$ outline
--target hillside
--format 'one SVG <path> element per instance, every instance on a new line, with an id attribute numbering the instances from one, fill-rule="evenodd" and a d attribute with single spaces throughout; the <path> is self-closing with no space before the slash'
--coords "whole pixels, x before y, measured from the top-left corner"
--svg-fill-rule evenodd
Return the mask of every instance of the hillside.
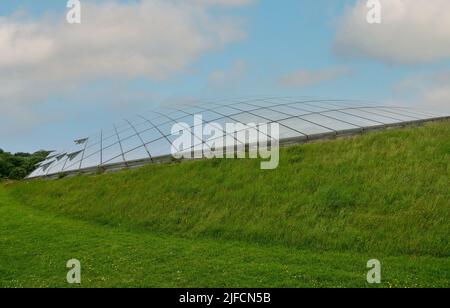
<path id="1" fill-rule="evenodd" d="M 88 269 L 93 278 L 91 285 L 118 285 L 120 274 L 125 285 L 174 286 L 365 286 L 365 262 L 375 256 L 389 267 L 383 286 L 450 286 L 450 137 L 450 121 L 444 121 L 413 128 L 388 130 L 349 138 L 306 144 L 282 149 L 280 166 L 277 170 L 261 171 L 256 160 L 211 160 L 147 166 L 140 169 L 92 176 L 81 176 L 50 181 L 44 180 L 21 182 L 5 185 L 1 188 L 0 210 L 4 219 L 1 223 L 0 271 L 17 282 L 2 278 L 0 285 L 59 285 L 61 279 L 52 276 L 47 266 L 54 266 L 51 256 L 70 259 L 70 253 L 63 251 L 61 245 L 95 263 L 97 267 Z M 42 269 L 42 277 L 36 276 L 29 283 L 21 262 L 25 262 L 33 254 L 40 255 L 33 264 Z M 133 263 L 145 273 L 151 269 L 159 274 L 140 280 L 131 274 Z M 118 272 L 111 272 L 100 260 L 118 265 Z M 16 240 L 23 248 L 11 247 Z M 64 272 L 64 263 L 61 269 L 53 269 L 56 273 Z M 208 269 L 208 274 L 200 275 L 201 269 Z M 172 272 L 182 267 L 181 273 Z"/>

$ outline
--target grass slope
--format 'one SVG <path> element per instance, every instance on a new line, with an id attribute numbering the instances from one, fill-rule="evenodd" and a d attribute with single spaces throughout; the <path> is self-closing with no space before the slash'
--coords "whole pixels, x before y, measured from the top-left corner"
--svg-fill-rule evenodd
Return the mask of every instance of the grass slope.
<path id="1" fill-rule="evenodd" d="M 67 287 L 65 263 L 70 259 L 78 258 L 82 265 L 82 287 L 367 287 L 365 266 L 371 255 L 332 252 L 320 253 L 291 249 L 280 246 L 260 246 L 248 243 L 218 240 L 191 240 L 168 236 L 159 236 L 147 233 L 115 228 L 63 217 L 24 206 L 7 196 L 4 189 L 0 188 L 0 247 L 0 287 Z M 383 282 L 380 287 L 435 287 L 450 286 L 448 279 L 450 264 L 449 258 L 417 257 L 400 256 L 383 258 Z"/>
<path id="2" fill-rule="evenodd" d="M 351 138 L 297 146 L 282 150 L 280 167 L 273 171 L 261 171 L 257 160 L 220 160 L 189 162 L 173 165 L 155 165 L 121 173 L 47 181 L 24 182 L 8 185 L 1 191 L 0 211 L 3 218 L 0 224 L 0 284 L 7 286 L 24 286 L 64 285 L 65 262 L 75 254 L 87 262 L 87 285 L 98 286 L 142 285 L 149 286 L 365 286 L 365 264 L 369 258 L 380 258 L 384 266 L 384 286 L 449 286 L 450 274 L 449 218 L 450 214 L 450 125 L 448 121 L 415 128 L 391 130 Z"/>

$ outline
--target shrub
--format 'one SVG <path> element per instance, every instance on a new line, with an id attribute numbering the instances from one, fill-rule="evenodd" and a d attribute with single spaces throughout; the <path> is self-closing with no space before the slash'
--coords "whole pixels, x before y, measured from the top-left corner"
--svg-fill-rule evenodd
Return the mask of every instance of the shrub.
<path id="1" fill-rule="evenodd" d="M 42 161 L 48 156 L 49 152 L 44 151 L 40 151 L 32 154 L 24 153 L 19 153 L 13 154 L 0 150 L 0 178 L 5 178 L 20 179 L 24 178 L 28 174 L 35 170 L 37 164 Z"/>
<path id="2" fill-rule="evenodd" d="M 10 172 L 9 177 L 9 178 L 15 180 L 19 180 L 24 178 L 27 176 L 27 172 L 24 168 L 20 167 L 16 167 Z"/>

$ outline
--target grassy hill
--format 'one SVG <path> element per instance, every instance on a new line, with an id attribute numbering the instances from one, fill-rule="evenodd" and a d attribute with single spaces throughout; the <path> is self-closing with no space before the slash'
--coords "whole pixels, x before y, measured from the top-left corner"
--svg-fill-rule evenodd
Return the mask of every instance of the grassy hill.
<path id="1" fill-rule="evenodd" d="M 200 287 L 321 286 L 365 286 L 366 262 L 372 258 L 380 259 L 383 265 L 383 286 L 450 286 L 450 121 L 413 128 L 384 131 L 349 138 L 290 147 L 282 150 L 280 166 L 277 170 L 261 171 L 257 160 L 209 160 L 167 165 L 152 165 L 136 170 L 93 176 L 82 176 L 51 181 L 42 180 L 9 184 L 0 188 L 0 286 L 65 286 L 65 261 L 76 257 L 86 265 L 84 286 L 196 286 Z"/>

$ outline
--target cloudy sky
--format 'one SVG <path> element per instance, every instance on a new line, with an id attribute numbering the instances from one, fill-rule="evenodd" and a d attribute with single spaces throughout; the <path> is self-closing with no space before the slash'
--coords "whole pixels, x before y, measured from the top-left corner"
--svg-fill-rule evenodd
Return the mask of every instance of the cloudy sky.
<path id="1" fill-rule="evenodd" d="M 382 24 L 367 24 L 367 1 L 349 0 L 138 0 L 82 0 L 82 24 L 71 25 L 66 22 L 66 0 L 10 0 L 0 2 L 0 148 L 10 151 L 31 151 L 64 147 L 69 141 L 86 136 L 122 118 L 150 109 L 154 106 L 201 99 L 273 95 L 294 96 L 312 96 L 359 99 L 450 111 L 450 0 L 382 0 Z"/>

